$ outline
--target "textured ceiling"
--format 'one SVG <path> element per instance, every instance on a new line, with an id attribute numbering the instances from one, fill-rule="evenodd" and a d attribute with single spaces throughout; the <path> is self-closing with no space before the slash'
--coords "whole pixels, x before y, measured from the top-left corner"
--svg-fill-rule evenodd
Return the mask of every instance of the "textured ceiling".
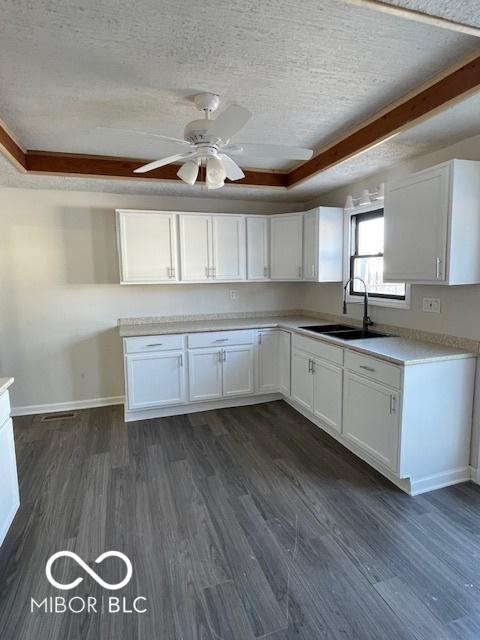
<path id="1" fill-rule="evenodd" d="M 403 8 L 417 11 L 434 16 L 471 26 L 480 27 L 480 5 L 479 0 L 383 0 L 384 3 Z"/>
<path id="2" fill-rule="evenodd" d="M 172 147 L 149 138 L 103 131 L 97 127 L 129 127 L 181 137 L 183 125 L 197 115 L 188 97 L 200 90 L 212 90 L 249 108 L 255 115 L 238 137 L 244 141 L 295 144 L 318 148 L 479 47 L 477 39 L 332 0 L 292 2 L 288 0 L 245 0 L 241 3 L 181 0 L 138 0 L 134 3 L 123 0 L 99 0 L 93 4 L 77 0 L 3 0 L 0 28 L 0 115 L 26 148 L 96 154 L 153 158 L 170 154 Z M 243 165 L 289 169 L 289 164 L 255 161 L 247 157 Z"/>
<path id="3" fill-rule="evenodd" d="M 254 116 L 237 138 L 245 141 L 293 144 L 321 148 L 393 101 L 478 49 L 478 39 L 333 0 L 304 0 L 301 4 L 285 0 L 245 0 L 241 3 L 181 0 L 139 0 L 135 3 L 118 0 L 100 0 L 90 4 L 75 0 L 3 0 L 0 27 L 0 115 L 25 148 L 95 154 L 155 158 L 172 153 L 172 146 L 147 137 L 103 131 L 100 127 L 127 127 L 181 137 L 184 124 L 197 116 L 190 96 L 202 90 L 214 91 L 249 108 Z M 324 191 L 392 165 L 398 161 L 478 132 L 479 101 L 472 99 L 386 143 L 289 190 L 228 186 L 210 197 L 305 201 Z M 165 182 L 106 180 L 21 175 L 4 160 L 0 161 L 0 185 L 33 188 L 76 189 L 167 195 L 199 196 L 207 193 L 204 187 Z M 441 2 L 417 0 L 416 4 L 429 5 L 432 12 L 456 8 L 458 15 L 444 16 L 462 21 L 478 1 Z M 244 166 L 288 169 L 291 165 L 245 158 Z M 390 1 L 396 5 L 415 4 L 414 0 Z"/>

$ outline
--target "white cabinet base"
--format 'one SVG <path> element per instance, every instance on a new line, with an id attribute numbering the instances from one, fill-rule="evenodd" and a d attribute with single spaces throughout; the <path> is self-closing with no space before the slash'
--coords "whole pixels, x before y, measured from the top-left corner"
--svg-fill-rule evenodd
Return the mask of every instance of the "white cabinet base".
<path id="1" fill-rule="evenodd" d="M 471 469 L 469 466 L 419 478 L 400 478 L 396 475 L 387 467 L 383 465 L 374 457 L 369 455 L 365 450 L 354 443 L 346 439 L 335 430 L 329 427 L 322 421 L 306 410 L 301 405 L 290 398 L 284 398 L 282 399 L 314 424 L 330 435 L 358 457 L 363 460 L 394 484 L 409 495 L 413 496 L 438 489 L 467 481 L 471 479 Z"/>
<path id="2" fill-rule="evenodd" d="M 272 393 L 270 394 L 223 398 L 213 401 L 191 403 L 175 406 L 138 411 L 128 411 L 126 405 L 124 417 L 126 422 L 179 415 L 233 407 L 245 406 L 269 402 L 284 399 L 280 393 Z"/>

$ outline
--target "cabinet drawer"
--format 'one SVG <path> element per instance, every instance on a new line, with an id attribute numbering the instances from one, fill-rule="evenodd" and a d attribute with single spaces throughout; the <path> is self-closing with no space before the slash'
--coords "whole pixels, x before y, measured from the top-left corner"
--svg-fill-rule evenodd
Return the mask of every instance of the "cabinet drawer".
<path id="1" fill-rule="evenodd" d="M 10 416 L 10 407 L 9 392 L 7 391 L 0 396 L 0 426 L 4 424 L 8 420 Z"/>
<path id="2" fill-rule="evenodd" d="M 320 340 L 313 339 L 299 335 L 293 335 L 292 347 L 305 351 L 320 358 L 342 365 L 343 363 L 343 348 L 325 343 Z"/>
<path id="3" fill-rule="evenodd" d="M 253 331 L 249 330 L 240 330 L 238 331 L 224 331 L 210 332 L 196 333 L 188 335 L 188 348 L 194 348 L 220 346 L 234 345 L 249 344 L 253 344 Z"/>
<path id="4" fill-rule="evenodd" d="M 401 368 L 395 365 L 390 364 L 378 359 L 348 351 L 345 354 L 345 367 L 352 371 L 392 387 L 400 388 L 401 384 Z"/>
<path id="5" fill-rule="evenodd" d="M 125 353 L 136 353 L 168 350 L 183 349 L 185 345 L 184 336 L 175 334 L 173 335 L 158 335 L 127 338 L 124 339 L 124 349 Z"/>

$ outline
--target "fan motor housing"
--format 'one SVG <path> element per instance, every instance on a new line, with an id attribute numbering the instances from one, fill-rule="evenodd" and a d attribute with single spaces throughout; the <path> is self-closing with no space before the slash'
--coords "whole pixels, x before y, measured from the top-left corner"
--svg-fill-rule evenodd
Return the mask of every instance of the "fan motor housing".
<path id="1" fill-rule="evenodd" d="M 214 145 L 219 141 L 219 139 L 207 133 L 210 120 L 200 119 L 189 122 L 185 127 L 184 132 L 185 139 L 193 144 L 206 143 Z"/>

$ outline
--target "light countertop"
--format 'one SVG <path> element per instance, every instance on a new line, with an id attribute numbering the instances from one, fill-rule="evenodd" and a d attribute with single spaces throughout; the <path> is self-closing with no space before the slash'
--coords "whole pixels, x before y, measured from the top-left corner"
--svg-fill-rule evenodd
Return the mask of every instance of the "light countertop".
<path id="1" fill-rule="evenodd" d="M 368 355 L 374 356 L 399 365 L 409 365 L 453 359 L 474 357 L 474 354 L 465 350 L 436 343 L 420 341 L 394 336 L 389 337 L 347 341 L 332 337 L 311 332 L 300 327 L 309 326 L 317 326 L 331 323 L 327 321 L 305 316 L 266 316 L 258 317 L 231 319 L 180 320 L 173 322 L 161 322 L 133 319 L 130 324 L 124 318 L 118 328 L 122 338 L 154 335 L 177 334 L 185 334 L 199 332 L 246 329 L 281 328 Z"/>
<path id="2" fill-rule="evenodd" d="M 14 377 L 0 377 L 0 395 L 2 395 L 11 385 L 14 381 Z"/>

